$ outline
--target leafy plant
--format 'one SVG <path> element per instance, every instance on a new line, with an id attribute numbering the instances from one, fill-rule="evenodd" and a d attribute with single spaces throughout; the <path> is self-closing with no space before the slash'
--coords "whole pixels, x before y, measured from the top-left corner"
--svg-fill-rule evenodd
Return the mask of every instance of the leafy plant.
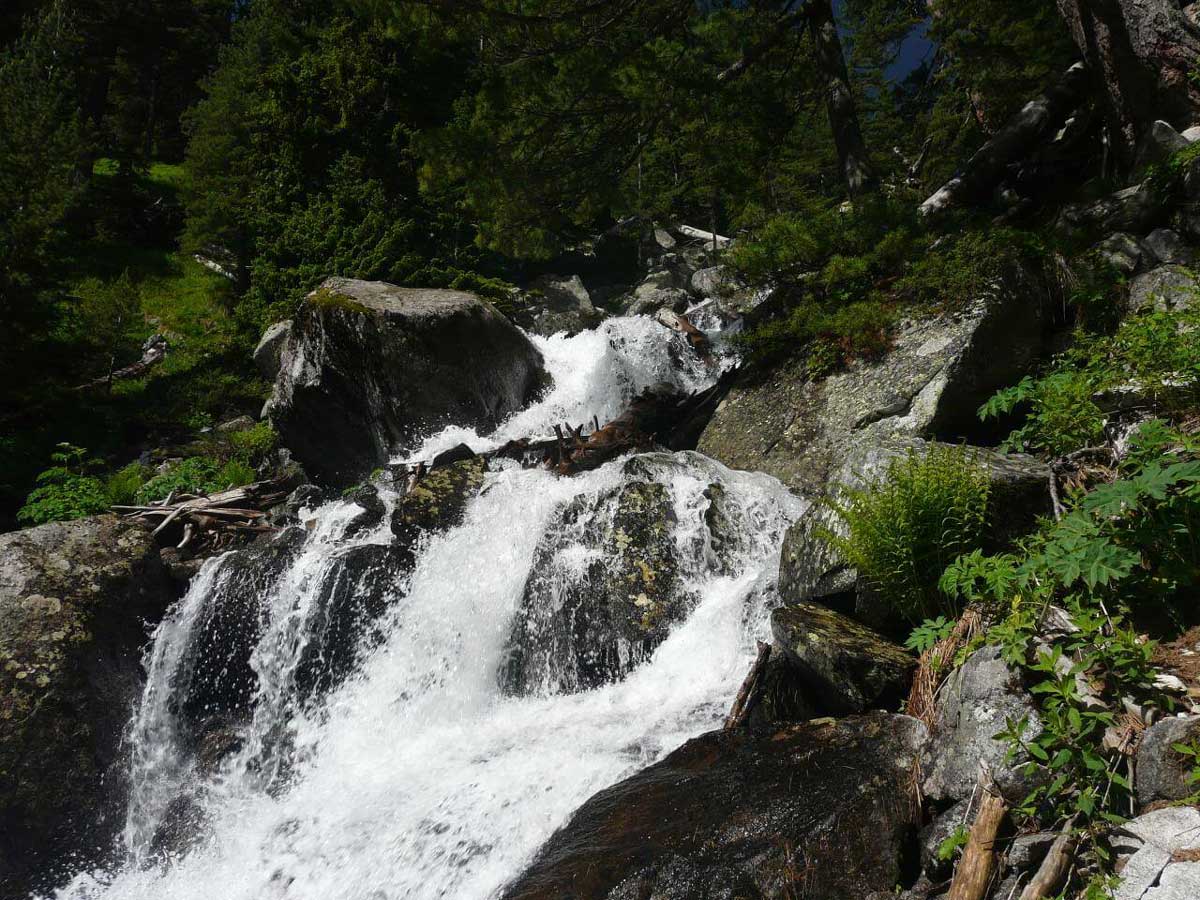
<path id="1" fill-rule="evenodd" d="M 211 457 L 197 456 L 182 460 L 167 471 L 148 480 L 137 492 L 137 503 L 142 504 L 163 499 L 173 493 L 206 494 L 249 483 L 254 480 L 255 472 L 245 463 L 238 460 L 232 460 L 223 464 Z"/>
<path id="2" fill-rule="evenodd" d="M 954 630 L 955 622 L 942 615 L 934 619 L 927 619 L 920 625 L 915 628 L 906 641 L 905 647 L 920 653 L 932 648 L 941 641 L 949 637 Z"/>
<path id="3" fill-rule="evenodd" d="M 1017 552 L 992 556 L 977 552 L 963 555 L 945 570 L 940 588 L 964 601 L 992 603 L 1007 611 L 989 631 L 988 639 L 1000 644 L 1005 660 L 1023 670 L 1039 705 L 1040 733 L 1030 737 L 1026 722 L 1011 722 L 997 738 L 1008 742 L 1012 755 L 1026 753 L 1031 767 L 1044 767 L 1053 779 L 1032 792 L 1018 808 L 1024 815 L 1050 817 L 1080 813 L 1086 821 L 1096 818 L 1118 821 L 1132 791 L 1123 755 L 1105 747 L 1104 732 L 1116 723 L 1122 697 L 1138 698 L 1143 704 L 1167 704 L 1153 689 L 1152 643 L 1133 624 L 1134 615 L 1148 607 L 1166 608 L 1200 584 L 1200 546 L 1193 535 L 1200 522 L 1200 460 L 1167 458 L 1132 465 L 1125 476 L 1078 498 L 1064 517 L 1026 539 Z M 1044 635 L 1040 624 L 1053 603 L 1070 619 L 1071 627 L 1053 638 Z"/>
<path id="4" fill-rule="evenodd" d="M 1187 776 L 1187 782 L 1193 788 L 1193 792 L 1188 799 L 1188 802 L 1195 802 L 1200 799 L 1200 738 L 1196 738 L 1186 742 L 1176 742 L 1171 745 L 1172 750 L 1180 756 L 1184 762 L 1190 766 L 1190 770 Z"/>
<path id="5" fill-rule="evenodd" d="M 938 615 L 956 616 L 958 606 L 938 586 L 939 577 L 951 560 L 980 546 L 987 520 L 990 483 L 986 467 L 961 448 L 933 446 L 923 456 L 912 451 L 891 463 L 884 478 L 863 489 L 846 489 L 841 497 L 829 502 L 846 526 L 845 536 L 826 529 L 821 536 L 872 585 L 888 605 L 912 623 Z"/>
<path id="6" fill-rule="evenodd" d="M 57 451 L 50 456 L 55 465 L 39 474 L 36 479 L 38 486 L 28 496 L 25 503 L 18 512 L 18 520 L 24 525 L 37 525 L 55 521 L 75 519 L 107 511 L 109 502 L 103 481 L 84 472 L 96 465 L 95 461 L 87 459 L 87 450 L 65 443 L 60 443 Z"/>
<path id="7" fill-rule="evenodd" d="M 278 435 L 270 424 L 271 423 L 263 421 L 246 430 L 229 434 L 229 442 L 232 447 L 237 458 L 251 465 L 257 465 L 275 448 L 278 442 Z"/>
<path id="8" fill-rule="evenodd" d="M 1181 338 L 1200 327 L 1200 311 L 1195 310 L 1151 311 L 1129 317 L 1110 335 L 1081 335 L 1072 348 L 1059 356 L 1045 375 L 1023 379 L 1020 383 L 997 393 L 978 410 L 981 421 L 1025 410 L 1025 422 L 1010 434 L 1004 444 L 1006 449 L 1040 451 L 1057 457 L 1102 440 L 1107 419 L 1097 400 L 1104 394 L 1123 391 L 1147 398 L 1162 412 L 1171 413 L 1189 409 L 1200 397 L 1200 342 Z"/>
<path id="9" fill-rule="evenodd" d="M 960 823 L 949 836 L 940 843 L 937 852 L 938 860 L 949 861 L 968 843 L 970 834 L 968 828 Z"/>
<path id="10" fill-rule="evenodd" d="M 105 482 L 105 491 L 110 505 L 133 505 L 136 501 L 138 492 L 147 480 L 149 471 L 147 467 L 135 462 L 128 465 L 110 475 Z"/>

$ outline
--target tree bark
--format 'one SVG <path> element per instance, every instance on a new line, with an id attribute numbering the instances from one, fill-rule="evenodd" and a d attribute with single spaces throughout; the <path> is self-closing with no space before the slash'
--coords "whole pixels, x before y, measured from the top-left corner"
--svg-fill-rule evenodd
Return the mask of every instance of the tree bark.
<path id="1" fill-rule="evenodd" d="M 855 199 L 875 186 L 876 182 L 862 134 L 851 89 L 847 67 L 830 0 L 818 0 L 808 5 L 808 11 L 817 67 L 825 81 L 827 110 L 839 159 L 839 168 L 851 199 Z"/>
<path id="2" fill-rule="evenodd" d="M 923 203 L 919 211 L 924 216 L 934 215 L 956 205 L 984 201 L 1003 177 L 1008 166 L 1026 155 L 1055 128 L 1059 126 L 1082 101 L 1088 82 L 1087 69 L 1078 63 L 1069 69 L 1061 79 L 1041 96 L 1027 104 L 990 140 L 969 160 L 962 172 L 949 181 Z"/>
<path id="3" fill-rule="evenodd" d="M 1154 121 L 1161 118 L 1180 128 L 1190 125 L 1200 106 L 1200 90 L 1190 77 L 1200 63 L 1200 30 L 1181 9 L 1177 0 L 1055 0 L 1090 73 L 1094 85 L 1101 96 L 1115 159 L 1121 169 L 1128 172 L 1134 165 L 1138 141 Z"/>
<path id="4" fill-rule="evenodd" d="M 1007 805 L 999 793 L 993 793 L 985 787 L 982 791 L 983 798 L 971 830 L 969 840 L 956 870 L 947 900 L 982 900 L 990 883 L 996 867 L 995 843 L 998 832 L 1007 812 Z"/>

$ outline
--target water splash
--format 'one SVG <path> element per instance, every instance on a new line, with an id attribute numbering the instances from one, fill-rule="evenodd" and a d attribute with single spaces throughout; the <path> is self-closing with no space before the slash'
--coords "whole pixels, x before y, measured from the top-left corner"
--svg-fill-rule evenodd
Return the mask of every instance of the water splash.
<path id="1" fill-rule="evenodd" d="M 258 679 L 253 714 L 239 728 L 239 742 L 215 769 L 200 767 L 180 735 L 178 694 L 202 610 L 239 570 L 220 560 L 207 562 L 184 600 L 160 627 L 149 660 L 149 683 L 132 732 L 135 774 L 124 865 L 113 871 L 81 874 L 58 895 L 65 898 L 361 900 L 492 897 L 521 870 L 544 840 L 590 795 L 719 723 L 766 627 L 783 531 L 802 512 L 801 503 L 769 476 L 731 471 L 697 453 L 652 454 L 631 473 L 621 460 L 572 479 L 514 467 L 490 473 L 459 527 L 428 539 L 375 630 L 382 635 L 350 677 L 316 702 L 301 702 L 292 674 L 305 647 L 314 606 L 347 549 L 388 540 L 385 530 L 345 539 L 344 527 L 355 507 L 338 501 L 315 512 L 316 525 L 261 597 L 262 626 L 251 660 Z M 500 690 L 497 675 L 539 543 L 566 503 L 600 498 L 632 479 L 650 477 L 667 487 L 679 575 L 698 602 L 647 661 L 619 682 L 581 693 L 512 697 Z M 671 373 L 684 384 L 713 376 L 663 367 L 660 334 L 618 321 L 596 332 L 542 342 L 557 383 L 553 393 L 488 439 L 496 442 L 595 407 L 616 412 L 632 392 Z M 717 484 L 735 540 L 715 549 L 708 509 Z M 163 842 L 160 837 L 180 796 L 187 796 L 186 841 Z M 457 441 L 445 433 L 428 446 Z"/>

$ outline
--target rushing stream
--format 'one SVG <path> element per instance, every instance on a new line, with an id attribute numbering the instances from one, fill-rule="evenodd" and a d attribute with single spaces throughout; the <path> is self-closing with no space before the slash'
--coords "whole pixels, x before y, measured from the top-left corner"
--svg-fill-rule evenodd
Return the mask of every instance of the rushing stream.
<path id="1" fill-rule="evenodd" d="M 387 898 L 485 898 L 495 896 L 583 800 L 720 722 L 765 630 L 783 531 L 802 509 L 778 482 L 764 475 L 733 472 L 696 453 L 651 454 L 638 471 L 666 486 L 679 580 L 695 602 L 650 658 L 622 680 L 591 691 L 508 696 L 497 679 L 539 544 L 559 541 L 554 577 L 569 580 L 595 552 L 552 532 L 566 503 L 606 496 L 632 477 L 622 459 L 572 479 L 514 466 L 493 470 L 459 526 L 425 541 L 405 582 L 375 589 L 397 593 L 373 629 L 377 636 L 349 676 L 321 695 L 301 694 L 300 663 L 327 586 L 350 549 L 392 540 L 386 523 L 350 538 L 343 535 L 358 507 L 340 500 L 304 514 L 314 521 L 286 568 L 263 580 L 258 613 L 264 622 L 249 658 L 256 677 L 252 713 L 218 766 L 204 769 L 181 736 L 179 692 L 207 602 L 246 573 L 223 558 L 209 561 L 154 636 L 145 695 L 131 725 L 132 791 L 121 864 L 112 871 L 79 874 L 59 895 L 68 898 L 383 900 Z M 716 374 L 670 345 L 662 328 L 647 318 L 625 318 L 573 337 L 536 338 L 555 383 L 548 396 L 487 437 L 451 427 L 411 455 L 417 460 L 464 440 L 479 450 L 518 436 L 543 436 L 554 422 L 606 421 L 644 387 L 665 380 L 693 391 L 708 384 Z M 717 556 L 706 516 L 714 484 L 721 485 L 731 539 Z M 164 826 L 186 808 L 184 837 L 163 842 Z"/>

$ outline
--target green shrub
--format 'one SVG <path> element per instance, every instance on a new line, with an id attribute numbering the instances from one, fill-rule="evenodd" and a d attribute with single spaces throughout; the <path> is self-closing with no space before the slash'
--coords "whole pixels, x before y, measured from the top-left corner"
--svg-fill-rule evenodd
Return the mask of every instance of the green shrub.
<path id="1" fill-rule="evenodd" d="M 94 466 L 96 461 L 87 460 L 87 450 L 64 443 L 50 459 L 57 464 L 39 474 L 36 480 L 38 485 L 27 497 L 25 503 L 18 512 L 18 520 L 25 525 L 38 525 L 53 521 L 70 520 L 105 512 L 110 506 L 103 482 L 91 475 L 85 474 L 85 470 Z"/>
<path id="2" fill-rule="evenodd" d="M 957 615 L 957 605 L 938 586 L 939 577 L 953 559 L 980 546 L 987 520 L 990 483 L 986 468 L 961 448 L 931 447 L 923 456 L 911 451 L 906 457 L 892 461 L 884 478 L 863 489 L 844 489 L 842 496 L 829 502 L 846 527 L 845 537 L 827 529 L 820 535 L 850 563 L 890 607 L 914 625 L 937 615 Z"/>
<path id="3" fill-rule="evenodd" d="M 222 463 L 210 457 L 198 456 L 185 459 L 171 467 L 169 471 L 149 479 L 137 492 L 137 503 L 142 504 L 163 499 L 173 493 L 208 494 L 249 483 L 255 479 L 254 470 L 244 462 L 237 460 Z"/>
<path id="4" fill-rule="evenodd" d="M 114 506 L 135 504 L 138 492 L 150 476 L 148 467 L 135 462 L 128 465 L 110 475 L 105 482 L 105 491 L 110 505 Z"/>
<path id="5" fill-rule="evenodd" d="M 1029 740 L 1026 720 L 1012 721 L 999 737 L 1051 772 L 1053 780 L 1034 789 L 1016 809 L 1017 814 L 1046 821 L 1080 813 L 1084 823 L 1097 818 L 1116 822 L 1131 807 L 1130 759 L 1105 741 L 1106 730 L 1119 724 L 1125 697 L 1147 708 L 1169 709 L 1172 701 L 1154 688 L 1153 641 L 1145 639 L 1139 619 L 1161 620 L 1161 612 L 1177 607 L 1186 615 L 1200 578 L 1200 459 L 1165 456 L 1131 464 L 1125 476 L 1076 499 L 1068 513 L 1025 540 L 1017 552 L 988 557 L 977 550 L 956 560 L 941 577 L 941 589 L 961 600 L 985 604 L 999 620 L 989 631 L 987 639 L 999 644 L 1008 664 L 1021 668 L 1040 706 L 1041 734 Z M 1062 608 L 1072 625 L 1047 636 L 1041 625 L 1050 603 Z"/>
<path id="6" fill-rule="evenodd" d="M 237 458 L 252 466 L 257 465 L 275 448 L 278 442 L 278 436 L 270 423 L 264 421 L 256 424 L 251 428 L 244 431 L 236 432 L 229 435 L 229 442 Z"/>
<path id="7" fill-rule="evenodd" d="M 1160 411 L 1168 413 L 1184 411 L 1200 400 L 1200 342 L 1192 338 L 1200 323 L 1200 310 L 1152 311 L 1129 317 L 1110 335 L 1081 335 L 1073 347 L 1058 357 L 1044 376 L 1028 377 L 1015 386 L 998 392 L 978 412 L 983 420 L 1025 410 L 1025 422 L 1010 434 L 1005 443 L 1007 449 L 1040 451 L 1057 457 L 1097 442 L 1103 437 L 1106 418 L 1095 398 L 1105 392 L 1133 386 L 1137 393 L 1152 400 Z"/>

